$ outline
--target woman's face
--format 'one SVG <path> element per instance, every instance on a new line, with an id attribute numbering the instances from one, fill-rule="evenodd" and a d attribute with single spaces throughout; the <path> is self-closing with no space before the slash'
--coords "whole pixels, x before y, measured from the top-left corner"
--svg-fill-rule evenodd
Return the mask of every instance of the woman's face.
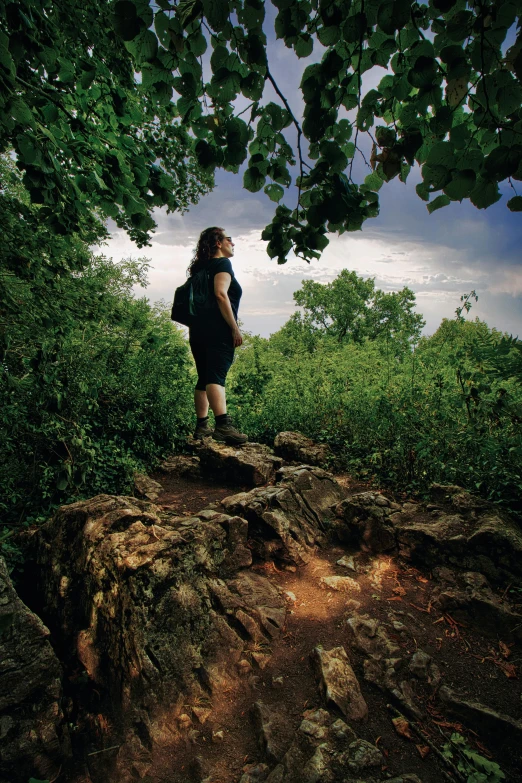
<path id="1" fill-rule="evenodd" d="M 218 243 L 218 247 L 221 251 L 223 256 L 227 258 L 231 258 L 234 254 L 234 244 L 231 237 L 224 233 L 223 239 Z"/>

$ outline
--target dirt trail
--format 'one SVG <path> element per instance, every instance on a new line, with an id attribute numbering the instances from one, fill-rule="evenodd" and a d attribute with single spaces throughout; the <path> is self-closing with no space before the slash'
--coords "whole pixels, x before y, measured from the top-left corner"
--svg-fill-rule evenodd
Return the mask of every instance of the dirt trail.
<path id="1" fill-rule="evenodd" d="M 147 779 L 156 783 L 199 783 L 203 778 L 211 783 L 238 783 L 245 768 L 264 759 L 251 718 L 252 703 L 260 700 L 280 716 L 278 742 L 285 750 L 291 743 L 305 710 L 322 706 L 317 684 L 310 665 L 310 652 L 320 644 L 326 649 L 343 646 L 348 653 L 370 711 L 367 722 L 353 726 L 360 737 L 378 746 L 385 758 L 382 770 L 385 774 L 416 773 L 423 783 L 439 783 L 447 774 L 433 747 L 442 748 L 454 731 L 464 735 L 472 748 L 487 758 L 495 758 L 511 781 L 521 780 L 520 749 L 506 743 L 494 745 L 491 737 L 473 732 L 435 707 L 432 691 L 419 683 L 414 694 L 426 717 L 416 723 L 423 735 L 410 738 L 397 735 L 388 706 L 389 697 L 363 678 L 363 656 L 351 647 L 346 620 L 356 612 L 384 621 L 395 629 L 391 638 L 406 655 L 421 650 L 431 656 L 441 672 L 443 684 L 518 720 L 521 716 L 520 649 L 500 639 L 482 636 L 475 628 L 433 608 L 430 597 L 435 584 L 430 573 L 422 573 L 390 556 L 370 555 L 338 545 L 317 551 L 305 567 L 281 569 L 269 561 L 251 566 L 263 574 L 286 596 L 289 611 L 284 632 L 274 641 L 247 643 L 245 655 L 248 665 L 242 687 L 221 694 L 211 702 L 186 706 L 212 707 L 211 713 L 201 725 L 194 719 L 187 743 L 157 757 Z M 213 480 L 158 476 L 165 490 L 156 501 L 162 508 L 189 514 L 247 487 L 217 485 Z M 355 581 L 350 589 L 336 592 L 320 580 L 329 576 L 349 576 Z M 352 493 L 369 489 L 368 485 L 352 481 L 349 476 L 335 476 Z M 351 555 L 355 571 L 336 562 Z"/>

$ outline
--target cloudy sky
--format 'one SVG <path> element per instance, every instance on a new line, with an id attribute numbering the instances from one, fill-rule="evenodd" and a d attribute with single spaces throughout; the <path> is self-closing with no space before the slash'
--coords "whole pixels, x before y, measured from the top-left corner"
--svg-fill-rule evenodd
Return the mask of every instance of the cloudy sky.
<path id="1" fill-rule="evenodd" d="M 514 194 L 506 184 L 502 200 L 486 210 L 478 210 L 470 202 L 454 203 L 429 215 L 425 203 L 415 194 L 415 185 L 421 180 L 418 168 L 411 171 L 406 185 L 395 179 L 380 189 L 381 216 L 364 222 L 362 231 L 341 236 L 330 235 L 330 242 L 321 259 L 308 264 L 292 257 L 281 267 L 267 256 L 260 232 L 270 220 L 275 205 L 262 193 L 252 194 L 242 189 L 242 176 L 216 171 L 216 188 L 183 216 L 159 211 L 155 215 L 158 225 L 151 246 L 140 250 L 121 232 L 115 230 L 104 252 L 116 259 L 145 256 L 150 260 L 149 285 L 144 294 L 152 301 L 172 299 L 174 289 L 182 283 L 200 231 L 211 225 L 222 225 L 235 241 L 234 271 L 243 288 L 240 316 L 246 330 L 266 337 L 281 327 L 295 309 L 292 295 L 306 278 L 328 283 L 344 268 L 375 278 L 377 287 L 389 292 L 409 286 L 416 293 L 418 310 L 426 320 L 425 334 L 432 334 L 445 317 L 452 318 L 463 294 L 476 290 L 480 301 L 472 306 L 471 317 L 480 317 L 491 326 L 522 337 L 522 222 L 519 214 L 509 212 L 505 202 Z M 270 41 L 269 58 L 272 72 L 297 116 L 301 114 L 298 86 L 305 65 L 321 56 L 324 51 L 320 45 L 308 61 L 300 61 L 280 42 Z M 375 86 L 385 74 L 384 69 L 376 68 L 371 71 L 364 85 L 365 90 Z M 354 180 L 361 182 L 367 172 L 360 156 L 354 167 Z M 295 206 L 296 190 L 291 188 L 283 200 L 290 207 Z M 277 99 L 273 92 L 266 100 Z"/>

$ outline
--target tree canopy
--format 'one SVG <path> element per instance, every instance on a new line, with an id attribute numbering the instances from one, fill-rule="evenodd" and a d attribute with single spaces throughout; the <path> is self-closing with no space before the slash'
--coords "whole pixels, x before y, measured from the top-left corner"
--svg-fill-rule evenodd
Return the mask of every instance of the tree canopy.
<path id="1" fill-rule="evenodd" d="M 520 30 L 521 0 L 430 0 L 429 4 L 397 0 L 272 0 L 277 10 L 274 29 L 267 32 L 263 0 L 101 0 L 95 4 L 58 0 L 0 2 L 0 85 L 2 89 L 0 151 L 13 147 L 33 204 L 40 204 L 40 215 L 58 232 L 77 230 L 83 219 L 111 216 L 141 244 L 145 243 L 154 223 L 151 213 L 154 207 L 183 208 L 208 188 L 216 166 L 236 173 L 245 162 L 243 185 L 252 192 L 263 190 L 278 205 L 271 223 L 264 232 L 269 254 L 283 264 L 291 250 L 308 259 L 319 256 L 328 243 L 327 232 L 355 231 L 378 212 L 380 186 L 397 176 L 405 182 L 412 165 L 419 164 L 423 178 L 416 191 L 431 211 L 468 197 L 477 208 L 486 208 L 500 199 L 499 182 L 522 180 L 522 34 Z M 269 58 L 267 35 L 281 39 L 297 58 L 315 60 L 305 66 L 301 82 L 302 117 L 276 82 Z M 369 172 L 362 182 L 353 181 L 354 159 L 371 149 Z M 522 198 L 515 191 L 507 206 L 514 211 L 522 211 Z M 368 89 L 369 74 L 383 73 L 377 87 Z"/>

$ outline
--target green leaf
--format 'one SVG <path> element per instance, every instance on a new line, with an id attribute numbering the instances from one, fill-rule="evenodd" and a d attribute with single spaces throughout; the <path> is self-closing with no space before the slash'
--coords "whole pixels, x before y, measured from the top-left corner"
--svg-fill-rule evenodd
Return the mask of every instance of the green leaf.
<path id="1" fill-rule="evenodd" d="M 262 174 L 256 166 L 251 166 L 245 172 L 243 182 L 244 187 L 251 192 L 257 192 L 263 188 L 266 178 L 264 174 Z"/>
<path id="2" fill-rule="evenodd" d="M 329 164 L 330 172 L 337 173 L 343 172 L 348 163 L 348 159 L 337 143 L 334 141 L 325 141 L 320 144 L 320 150 L 321 154 Z"/>
<path id="3" fill-rule="evenodd" d="M 195 34 L 189 36 L 188 41 L 190 46 L 190 50 L 196 57 L 200 57 L 206 52 L 207 48 L 207 42 L 205 37 L 199 29 Z"/>
<path id="4" fill-rule="evenodd" d="M 507 203 L 508 209 L 513 212 L 522 212 L 522 196 L 515 196 L 510 199 Z"/>
<path id="5" fill-rule="evenodd" d="M 16 99 L 11 106 L 11 114 L 15 120 L 24 125 L 29 125 L 33 126 L 35 121 L 33 114 L 29 106 L 21 99 Z"/>
<path id="6" fill-rule="evenodd" d="M 340 28 L 337 24 L 332 26 L 324 26 L 318 29 L 317 34 L 319 40 L 323 46 L 328 47 L 335 45 L 339 41 L 340 35 Z"/>
<path id="7" fill-rule="evenodd" d="M 377 17 L 377 22 L 382 31 L 389 35 L 393 35 L 396 30 L 400 29 L 409 21 L 411 10 L 411 3 L 407 0 L 388 0 L 379 6 Z"/>
<path id="8" fill-rule="evenodd" d="M 476 183 L 476 175 L 474 171 L 470 169 L 464 169 L 466 170 L 457 171 L 453 174 L 452 179 L 443 189 L 445 194 L 449 196 L 453 200 L 461 201 L 465 198 L 469 197 Z"/>
<path id="9" fill-rule="evenodd" d="M 136 6 L 131 0 L 119 0 L 114 4 L 113 15 L 113 22 L 116 33 L 125 41 L 132 41 L 140 32 L 145 26 L 144 22 L 138 17 Z"/>
<path id="10" fill-rule="evenodd" d="M 264 188 L 264 192 L 268 195 L 271 200 L 275 202 L 279 202 L 284 194 L 284 188 L 277 184 L 269 184 Z"/>
<path id="11" fill-rule="evenodd" d="M 310 35 L 305 33 L 299 36 L 296 42 L 294 47 L 296 53 L 299 58 L 303 58 L 307 57 L 312 53 L 313 49 L 313 39 Z"/>
<path id="12" fill-rule="evenodd" d="M 241 79 L 241 91 L 245 97 L 255 101 L 259 100 L 263 96 L 264 82 L 264 78 L 259 74 L 255 72 L 252 72 L 247 76 Z"/>
<path id="13" fill-rule="evenodd" d="M 451 202 L 450 198 L 446 195 L 440 195 L 430 202 L 427 205 L 428 212 L 431 213 L 443 207 L 448 206 Z"/>
<path id="14" fill-rule="evenodd" d="M 18 149 L 21 154 L 23 162 L 30 165 L 34 163 L 40 156 L 40 152 L 37 146 L 34 138 L 23 135 L 19 135 L 17 138 Z"/>
<path id="15" fill-rule="evenodd" d="M 228 0 L 203 0 L 203 12 L 213 30 L 217 32 L 222 31 L 229 18 L 229 5 Z"/>
<path id="16" fill-rule="evenodd" d="M 162 45 L 166 48 L 168 48 L 170 42 L 169 25 L 169 19 L 166 14 L 162 11 L 156 13 L 154 20 L 154 26 L 159 39 Z"/>
<path id="17" fill-rule="evenodd" d="M 453 168 L 455 165 L 454 145 L 450 142 L 439 142 L 432 146 L 427 156 L 426 163 L 430 165 L 440 165 L 449 168 Z"/>
<path id="18" fill-rule="evenodd" d="M 140 36 L 137 42 L 137 49 L 138 57 L 141 61 L 150 62 L 156 57 L 158 50 L 158 40 L 155 34 L 152 30 L 145 30 Z"/>
<path id="19" fill-rule="evenodd" d="M 490 206 L 496 202 L 501 198 L 497 182 L 496 182 L 479 177 L 476 186 L 470 194 L 470 199 L 475 206 L 480 209 L 484 209 Z"/>
<path id="20" fill-rule="evenodd" d="M 364 184 L 369 187 L 373 191 L 377 191 L 381 188 L 383 184 L 383 180 L 377 172 L 373 172 L 365 177 Z"/>

